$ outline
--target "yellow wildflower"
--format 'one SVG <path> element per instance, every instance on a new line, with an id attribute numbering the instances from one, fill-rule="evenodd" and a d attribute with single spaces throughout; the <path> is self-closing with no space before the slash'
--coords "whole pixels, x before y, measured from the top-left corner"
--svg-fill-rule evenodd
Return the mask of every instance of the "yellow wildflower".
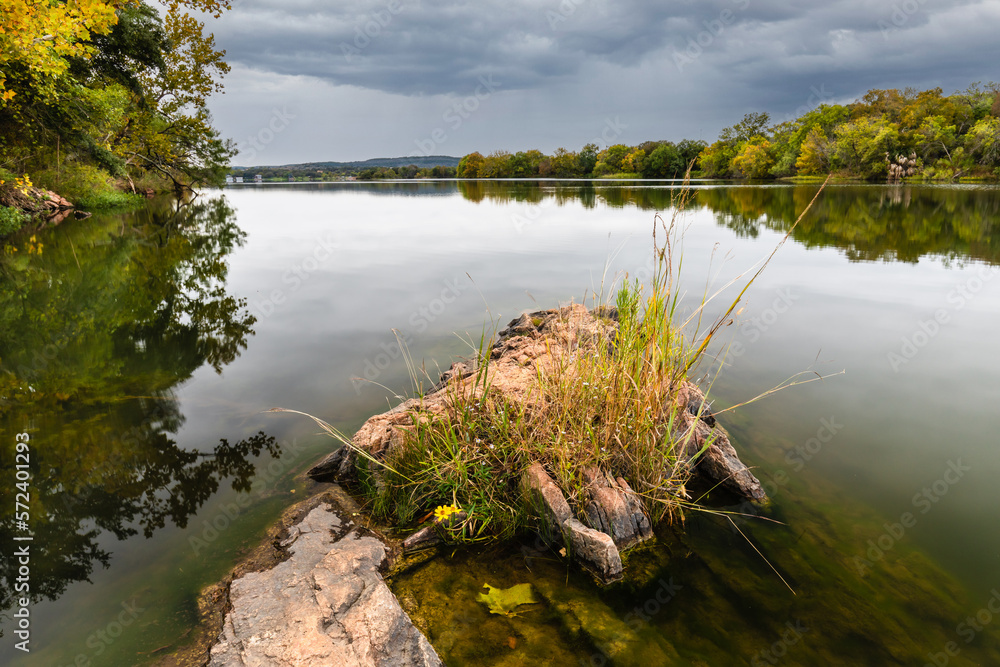
<path id="1" fill-rule="evenodd" d="M 436 522 L 441 522 L 446 521 L 454 514 L 458 513 L 462 510 L 453 504 L 449 506 L 439 506 L 434 511 L 434 518 Z"/>

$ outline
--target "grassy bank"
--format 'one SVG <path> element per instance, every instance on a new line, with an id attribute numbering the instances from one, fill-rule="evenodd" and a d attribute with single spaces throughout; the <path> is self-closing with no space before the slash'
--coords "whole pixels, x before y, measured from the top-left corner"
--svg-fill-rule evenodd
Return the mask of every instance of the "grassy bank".
<path id="1" fill-rule="evenodd" d="M 128 185 L 117 181 L 99 167 L 88 165 L 73 165 L 59 168 L 48 168 L 35 173 L 36 184 L 46 189 L 51 190 L 66 198 L 82 210 L 90 211 L 106 209 L 135 207 L 145 199 L 141 196 L 122 189 Z"/>
<path id="2" fill-rule="evenodd" d="M 42 222 L 54 212 L 45 208 L 44 201 L 51 196 L 41 191 L 50 191 L 72 203 L 76 209 L 89 212 L 112 209 L 126 209 L 141 206 L 145 200 L 144 196 L 122 190 L 123 184 L 115 180 L 106 172 L 92 165 L 70 165 L 57 168 L 42 169 L 31 174 L 16 174 L 0 168 L 0 238 L 8 237 L 31 225 L 33 221 Z M 143 183 L 141 189 L 162 189 L 163 184 Z"/>
<path id="3" fill-rule="evenodd" d="M 17 198 L 18 192 L 23 193 L 30 187 L 31 183 L 27 176 L 20 177 L 0 168 L 0 239 L 15 233 L 24 227 L 32 217 L 17 206 L 13 205 Z"/>

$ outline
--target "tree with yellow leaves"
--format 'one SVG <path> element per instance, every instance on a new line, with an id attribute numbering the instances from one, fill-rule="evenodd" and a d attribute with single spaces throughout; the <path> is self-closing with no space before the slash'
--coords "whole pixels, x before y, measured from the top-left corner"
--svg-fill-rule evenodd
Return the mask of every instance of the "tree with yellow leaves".
<path id="1" fill-rule="evenodd" d="M 113 3 L 100 0 L 80 0 L 66 3 L 31 0 L 0 0 L 0 105 L 16 96 L 17 91 L 6 87 L 8 71 L 14 67 L 23 69 L 32 85 L 44 90 L 51 90 L 53 80 L 63 75 L 68 69 L 70 57 L 89 57 L 93 50 L 90 40 L 93 35 L 105 34 L 117 23 L 116 8 L 124 3 Z"/>
<path id="2" fill-rule="evenodd" d="M 94 53 L 93 36 L 107 34 L 117 23 L 119 9 L 140 6 L 140 0 L 75 0 L 71 2 L 61 2 L 50 0 L 0 0 L 0 105 L 13 98 L 18 91 L 6 87 L 6 72 L 15 67 L 23 69 L 32 85 L 51 90 L 52 81 L 66 73 L 72 58 L 88 58 Z M 173 15 L 184 7 L 218 16 L 231 5 L 227 0 L 169 0 L 163 3 Z"/>
<path id="3" fill-rule="evenodd" d="M 739 175 L 746 178 L 756 179 L 767 178 L 774 163 L 774 158 L 771 152 L 771 144 L 765 137 L 755 137 L 742 145 L 731 163 L 731 168 Z"/>
<path id="4" fill-rule="evenodd" d="M 230 6 L 228 0 L 160 0 L 166 11 L 156 9 L 142 0 L 0 0 L 0 166 L 20 172 L 96 173 L 132 182 L 134 176 L 150 172 L 179 190 L 201 183 L 218 182 L 234 150 L 213 129 L 207 107 L 208 96 L 221 90 L 221 79 L 229 70 L 210 33 L 205 33 L 203 23 L 186 13 L 191 9 L 217 16 Z M 80 176 L 73 183 L 97 182 Z"/>
<path id="5" fill-rule="evenodd" d="M 175 189 L 180 190 L 193 184 L 218 181 L 230 158 L 235 152 L 230 142 L 222 141 L 212 126 L 206 102 L 211 94 L 222 90 L 221 78 L 230 68 L 223 60 L 225 52 L 216 50 L 213 36 L 203 34 L 203 23 L 175 8 L 169 9 L 164 22 L 164 31 L 171 48 L 164 56 L 163 67 L 145 72 L 139 77 L 146 103 L 132 105 L 127 121 L 111 147 L 112 151 L 126 162 L 127 166 L 153 172 L 171 181 Z"/>

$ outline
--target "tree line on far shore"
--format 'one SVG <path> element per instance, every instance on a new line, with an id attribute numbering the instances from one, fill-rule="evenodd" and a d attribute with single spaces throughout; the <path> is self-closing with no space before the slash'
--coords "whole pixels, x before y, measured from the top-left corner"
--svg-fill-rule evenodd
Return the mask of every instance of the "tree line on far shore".
<path id="1" fill-rule="evenodd" d="M 914 178 L 950 181 L 965 177 L 985 179 L 1000 179 L 1000 83 L 976 84 L 948 96 L 939 88 L 924 90 L 873 89 L 850 105 L 823 104 L 795 119 L 772 125 L 769 113 L 747 113 L 741 121 L 722 130 L 717 140 L 709 145 L 702 141 L 649 141 L 633 146 L 617 144 L 601 149 L 595 144 L 587 144 L 579 153 L 560 148 L 551 156 L 535 150 L 517 152 L 495 151 L 485 156 L 476 151 L 462 157 L 457 170 L 458 178 L 680 178 L 691 164 L 695 175 L 713 178 L 767 179 L 833 173 L 842 177 L 884 181 L 902 157 L 911 168 L 905 175 Z"/>
<path id="2" fill-rule="evenodd" d="M 678 143 L 667 141 L 648 141 L 636 146 L 617 144 L 602 150 L 594 143 L 587 144 L 578 152 L 559 147 L 551 156 L 536 150 L 514 152 L 495 151 L 486 156 L 476 152 L 464 156 L 459 163 L 456 174 L 460 178 L 596 178 L 610 176 L 640 178 L 679 178 L 684 176 L 688 164 L 698 156 L 707 146 L 706 142 L 686 139 Z"/>
<path id="3" fill-rule="evenodd" d="M 353 177 L 359 180 L 399 180 L 456 178 L 456 167 L 439 165 L 431 167 L 422 167 L 412 164 L 405 166 L 389 167 L 385 166 L 361 168 L 350 166 L 330 168 L 302 168 L 295 166 L 270 166 L 230 169 L 229 175 L 235 177 L 243 177 L 246 182 L 253 180 L 259 174 L 264 182 L 318 182 L 342 180 Z"/>

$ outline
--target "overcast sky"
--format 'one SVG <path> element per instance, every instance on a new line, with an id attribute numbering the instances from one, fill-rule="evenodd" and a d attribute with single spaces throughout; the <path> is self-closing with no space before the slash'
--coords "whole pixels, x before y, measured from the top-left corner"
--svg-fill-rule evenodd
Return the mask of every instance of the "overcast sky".
<path id="1" fill-rule="evenodd" d="M 619 0 L 234 0 L 234 9 L 219 19 L 206 21 L 232 67 L 224 93 L 210 103 L 219 129 L 242 148 L 235 164 L 253 165 L 437 154 L 460 156 L 473 151 L 580 148 L 587 142 L 635 144 L 648 139 L 715 139 L 720 128 L 735 123 L 748 111 L 765 111 L 780 121 L 824 102 L 851 102 L 870 88 L 941 86 L 947 94 L 977 81 L 1000 80 L 1000 0 L 793 1 L 729 0 L 670 2 Z"/>

